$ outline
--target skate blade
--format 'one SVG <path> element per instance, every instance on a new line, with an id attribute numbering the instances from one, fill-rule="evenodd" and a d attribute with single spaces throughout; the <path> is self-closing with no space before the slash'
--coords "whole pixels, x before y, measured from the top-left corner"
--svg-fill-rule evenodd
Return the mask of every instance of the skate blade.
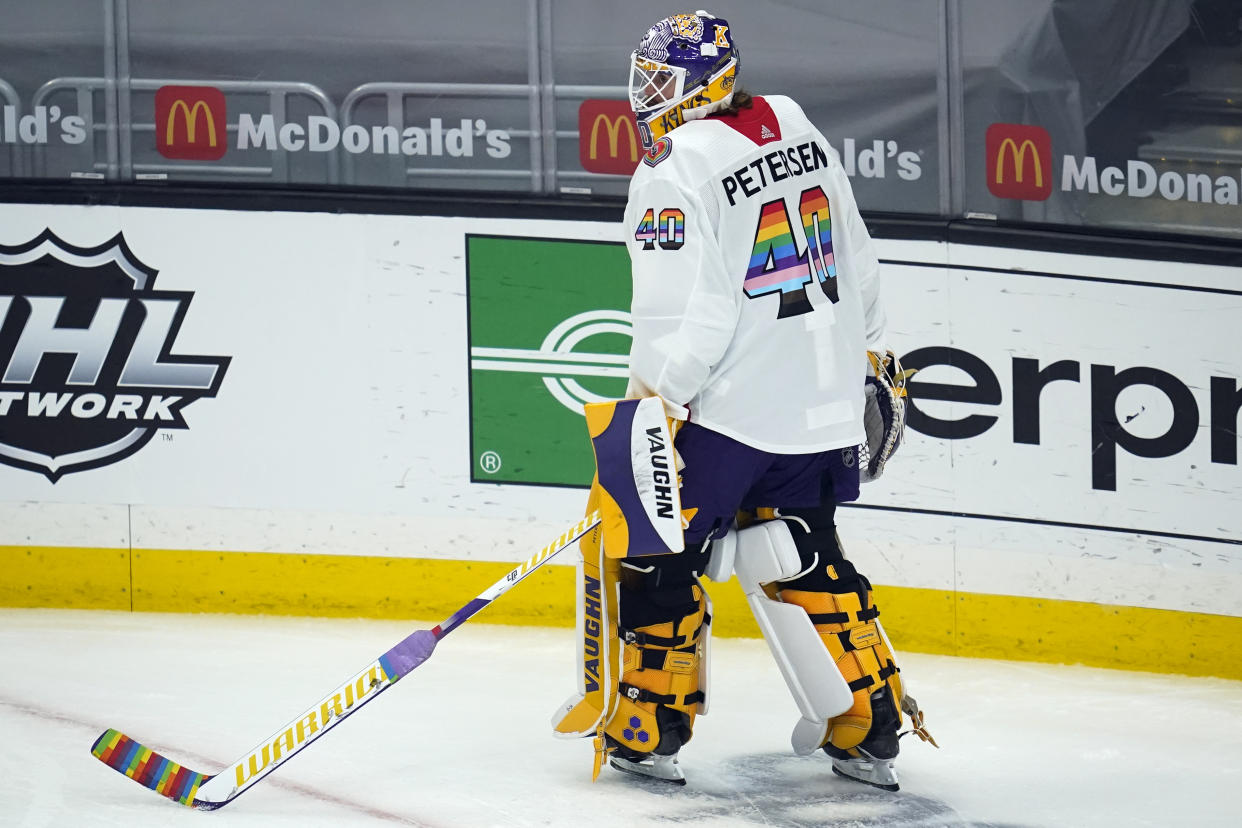
<path id="1" fill-rule="evenodd" d="M 686 785 L 686 780 L 675 757 L 658 756 L 641 762 L 636 762 L 612 755 L 609 760 L 610 766 L 617 770 L 633 775 L 681 786 Z"/>
<path id="2" fill-rule="evenodd" d="M 832 768 L 834 773 L 847 779 L 892 792 L 900 791 L 896 773 L 888 763 L 870 762 L 854 764 L 844 760 L 833 759 Z"/>

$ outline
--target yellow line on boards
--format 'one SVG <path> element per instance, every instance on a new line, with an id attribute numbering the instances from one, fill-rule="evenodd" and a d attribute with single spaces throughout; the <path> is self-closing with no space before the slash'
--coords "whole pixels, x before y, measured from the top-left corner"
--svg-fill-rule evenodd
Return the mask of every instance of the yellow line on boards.
<path id="1" fill-rule="evenodd" d="M 131 609 L 130 549 L 0 546 L 0 606 L 124 610 Z"/>
<path id="2" fill-rule="evenodd" d="M 0 606 L 180 612 L 199 612 L 443 620 L 510 570 L 513 563 L 357 556 L 139 549 L 0 546 Z M 888 636 L 899 651 L 1087 665 L 1113 668 L 1242 679 L 1242 617 L 1021 597 L 877 585 L 875 595 Z M 575 616 L 572 567 L 544 566 L 476 617 L 482 623 L 572 627 Z M 713 633 L 726 637 L 760 636 L 736 579 L 720 584 L 706 583 L 713 602 Z"/>

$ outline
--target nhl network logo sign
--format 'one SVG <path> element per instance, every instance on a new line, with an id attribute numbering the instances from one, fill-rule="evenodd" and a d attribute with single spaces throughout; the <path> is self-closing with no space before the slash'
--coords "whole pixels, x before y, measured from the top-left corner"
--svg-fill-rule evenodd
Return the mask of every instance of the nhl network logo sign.
<path id="1" fill-rule="evenodd" d="M 120 234 L 96 248 L 80 248 L 64 243 L 49 230 L 27 243 L 11 247 L 0 244 L 0 463 L 45 475 L 53 484 L 66 474 L 110 465 L 139 451 L 161 429 L 185 429 L 184 408 L 199 398 L 216 396 L 231 358 L 173 355 L 175 341 L 193 293 L 154 290 L 157 272 L 136 259 Z"/>

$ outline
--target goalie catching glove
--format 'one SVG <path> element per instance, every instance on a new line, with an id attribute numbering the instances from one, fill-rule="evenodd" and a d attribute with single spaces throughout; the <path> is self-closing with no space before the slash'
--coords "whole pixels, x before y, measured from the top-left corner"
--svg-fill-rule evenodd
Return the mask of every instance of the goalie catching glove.
<path id="1" fill-rule="evenodd" d="M 891 350 L 883 353 L 868 350 L 868 358 L 873 372 L 865 381 L 864 417 L 865 441 L 860 447 L 860 482 L 870 482 L 881 478 L 887 462 L 900 446 L 904 437 L 906 406 L 908 400 L 907 381 L 917 369 L 903 370 L 899 361 Z"/>

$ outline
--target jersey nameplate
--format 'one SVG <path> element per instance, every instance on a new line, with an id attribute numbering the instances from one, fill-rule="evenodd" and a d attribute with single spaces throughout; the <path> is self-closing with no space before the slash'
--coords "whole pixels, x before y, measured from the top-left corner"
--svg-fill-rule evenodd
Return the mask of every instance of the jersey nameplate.
<path id="1" fill-rule="evenodd" d="M 737 204 L 735 196 L 740 190 L 747 199 L 758 194 L 769 185 L 780 182 L 792 176 L 799 176 L 828 166 L 828 152 L 816 141 L 807 141 L 792 147 L 772 151 L 720 181 L 731 207 Z"/>

